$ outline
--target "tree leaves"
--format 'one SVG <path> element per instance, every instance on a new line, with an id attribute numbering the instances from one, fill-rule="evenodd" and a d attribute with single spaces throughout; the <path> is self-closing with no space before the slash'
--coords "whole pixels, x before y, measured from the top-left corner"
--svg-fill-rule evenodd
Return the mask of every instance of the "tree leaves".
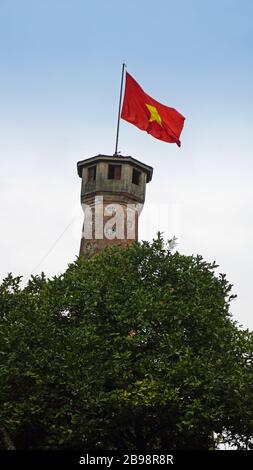
<path id="1" fill-rule="evenodd" d="M 25 288 L 20 287 L 21 278 L 7 277 L 0 286 L 0 417 L 3 428 L 16 448 L 39 449 L 89 447 L 115 449 L 210 448 L 210 436 L 215 432 L 217 437 L 240 447 L 249 446 L 252 438 L 253 376 L 252 364 L 253 350 L 252 332 L 240 330 L 231 319 L 229 306 L 234 297 L 225 275 L 216 273 L 217 264 L 205 262 L 201 256 L 185 256 L 171 252 L 171 243 L 165 244 L 160 233 L 154 242 L 135 243 L 125 248 L 117 247 L 105 250 L 89 261 L 79 258 L 61 275 L 48 280 L 44 275 L 32 277 Z"/>

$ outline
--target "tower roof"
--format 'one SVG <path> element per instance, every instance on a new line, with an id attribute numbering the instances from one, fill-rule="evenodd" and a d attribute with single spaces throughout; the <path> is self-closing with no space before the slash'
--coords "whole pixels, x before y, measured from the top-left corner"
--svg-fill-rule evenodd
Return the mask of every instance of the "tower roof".
<path id="1" fill-rule="evenodd" d="M 103 161 L 108 161 L 115 164 L 115 163 L 122 164 L 127 163 L 142 170 L 142 171 L 146 172 L 147 176 L 147 182 L 151 181 L 152 177 L 153 169 L 152 167 L 145 164 L 134 158 L 130 156 L 123 156 L 119 155 L 115 156 L 99 154 L 93 157 L 88 158 L 77 163 L 77 169 L 79 177 L 82 177 L 82 170 L 85 166 L 89 166 L 96 163 L 96 162 Z"/>

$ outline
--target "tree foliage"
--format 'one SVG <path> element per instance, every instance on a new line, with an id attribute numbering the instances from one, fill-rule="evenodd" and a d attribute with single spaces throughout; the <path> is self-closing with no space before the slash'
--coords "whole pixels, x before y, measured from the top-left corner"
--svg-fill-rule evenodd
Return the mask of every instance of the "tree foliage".
<path id="1" fill-rule="evenodd" d="M 213 435 L 240 448 L 250 448 L 253 434 L 253 400 L 252 333 L 241 329 L 232 321 L 229 306 L 232 299 L 231 286 L 223 274 L 216 274 L 217 266 L 204 261 L 201 256 L 185 256 L 172 252 L 159 236 L 153 243 L 135 243 L 127 248 L 113 247 L 88 261 L 81 258 L 69 266 L 64 274 L 46 280 L 45 275 L 31 277 L 26 287 L 21 288 L 21 278 L 6 277 L 0 287 L 0 447 L 5 448 L 12 445 L 19 449 L 61 449 L 65 448 L 116 449 L 207 449 L 213 446 Z"/>

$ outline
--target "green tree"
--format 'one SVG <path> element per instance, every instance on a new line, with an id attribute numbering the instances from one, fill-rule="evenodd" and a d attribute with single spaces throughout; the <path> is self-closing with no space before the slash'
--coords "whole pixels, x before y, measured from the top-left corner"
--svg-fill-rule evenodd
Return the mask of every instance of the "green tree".
<path id="1" fill-rule="evenodd" d="M 208 449 L 214 445 L 213 435 L 240 448 L 250 448 L 253 434 L 253 375 L 252 358 L 253 344 L 252 333 L 241 329 L 232 321 L 229 306 L 232 299 L 231 286 L 223 274 L 216 274 L 217 266 L 204 261 L 201 256 L 183 256 L 177 252 L 172 254 L 160 236 L 151 243 L 135 243 L 127 248 L 113 247 L 88 261 L 81 258 L 69 266 L 65 273 L 48 280 L 44 275 L 32 277 L 25 288 L 20 287 L 21 279 L 8 276 L 0 286 L 0 442 L 1 448 L 38 449 L 87 448 L 100 449 Z"/>

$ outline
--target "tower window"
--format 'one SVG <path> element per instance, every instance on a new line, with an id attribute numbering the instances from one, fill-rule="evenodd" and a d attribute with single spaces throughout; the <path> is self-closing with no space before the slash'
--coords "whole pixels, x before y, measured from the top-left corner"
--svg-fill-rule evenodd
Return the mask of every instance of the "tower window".
<path id="1" fill-rule="evenodd" d="M 112 179 L 119 180 L 121 179 L 121 165 L 119 165 L 109 164 L 108 169 L 108 179 Z"/>
<path id="2" fill-rule="evenodd" d="M 95 165 L 88 167 L 87 180 L 88 182 L 96 180 L 96 165 Z"/>
<path id="3" fill-rule="evenodd" d="M 136 185 L 139 185 L 140 183 L 141 172 L 135 169 L 133 169 L 132 176 L 132 183 Z"/>

